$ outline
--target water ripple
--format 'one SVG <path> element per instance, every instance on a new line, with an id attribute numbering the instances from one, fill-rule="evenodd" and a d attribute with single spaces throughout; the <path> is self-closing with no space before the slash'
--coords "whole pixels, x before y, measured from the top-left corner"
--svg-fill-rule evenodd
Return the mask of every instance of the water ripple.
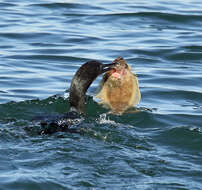
<path id="1" fill-rule="evenodd" d="M 100 1 L 84 2 L 80 0 L 74 1 L 49 0 L 23 1 L 11 0 L 1 3 L 0 18 L 0 41 L 0 148 L 1 154 L 0 170 L 0 184 L 3 189 L 136 189 L 201 189 L 202 170 L 201 165 L 201 123 L 202 105 L 201 68 L 202 58 L 201 31 L 202 17 L 201 10 L 202 6 L 200 0 L 190 0 L 182 1 L 171 0 L 167 2 L 159 0 L 149 2 L 145 0 L 133 2 L 128 0 L 121 0 L 117 2 L 106 0 Z M 79 129 L 83 131 L 83 135 L 62 133 L 40 136 L 36 133 L 40 124 L 32 120 L 35 116 L 52 115 L 60 115 L 69 110 L 68 98 L 71 79 L 78 68 L 85 62 L 91 59 L 96 59 L 104 63 L 108 63 L 118 56 L 123 56 L 131 66 L 134 73 L 138 75 L 142 99 L 136 110 L 135 114 L 130 112 L 120 116 L 109 114 L 107 109 L 103 108 L 91 97 L 87 96 L 87 117 L 78 125 Z M 87 94 L 94 95 L 101 76 L 90 87 Z"/>

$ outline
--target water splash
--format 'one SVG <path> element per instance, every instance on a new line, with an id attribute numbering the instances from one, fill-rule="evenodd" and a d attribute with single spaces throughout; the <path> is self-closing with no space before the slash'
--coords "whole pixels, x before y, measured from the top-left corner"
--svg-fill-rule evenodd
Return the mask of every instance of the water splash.
<path id="1" fill-rule="evenodd" d="M 98 119 L 96 119 L 97 123 L 100 124 L 108 124 L 117 125 L 117 123 L 115 121 L 111 120 L 108 118 L 106 113 L 104 113 L 100 115 Z"/>

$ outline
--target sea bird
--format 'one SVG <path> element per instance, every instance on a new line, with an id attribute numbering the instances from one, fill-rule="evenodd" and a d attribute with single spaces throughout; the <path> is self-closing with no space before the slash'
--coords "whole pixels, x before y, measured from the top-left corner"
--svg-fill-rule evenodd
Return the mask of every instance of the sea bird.
<path id="1" fill-rule="evenodd" d="M 75 74 L 71 82 L 69 99 L 70 109 L 67 113 L 61 116 L 59 116 L 55 118 L 44 118 L 41 122 L 41 128 L 39 132 L 39 134 L 50 134 L 61 131 L 65 131 L 74 133 L 78 133 L 80 132 L 76 129 L 72 129 L 71 126 L 78 122 L 78 119 L 85 115 L 85 98 L 86 92 L 89 87 L 93 81 L 97 78 L 97 76 L 105 72 L 107 72 L 114 68 L 116 64 L 116 62 L 115 62 L 108 64 L 104 64 L 98 61 L 94 60 L 87 62 L 81 66 Z"/>

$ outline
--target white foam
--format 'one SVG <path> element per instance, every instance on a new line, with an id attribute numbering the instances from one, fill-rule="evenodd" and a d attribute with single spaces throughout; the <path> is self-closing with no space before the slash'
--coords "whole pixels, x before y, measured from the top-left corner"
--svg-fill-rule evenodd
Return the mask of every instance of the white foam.
<path id="1" fill-rule="evenodd" d="M 118 125 L 117 124 L 116 122 L 111 120 L 108 118 L 107 119 L 107 115 L 108 114 L 104 113 L 102 114 L 101 114 L 99 118 L 97 120 L 98 123 L 101 124 L 111 124 L 116 125 L 114 124 Z"/>

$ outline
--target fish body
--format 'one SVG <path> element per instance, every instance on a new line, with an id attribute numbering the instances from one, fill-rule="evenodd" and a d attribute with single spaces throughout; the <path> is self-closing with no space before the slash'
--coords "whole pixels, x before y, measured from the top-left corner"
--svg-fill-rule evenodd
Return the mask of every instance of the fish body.
<path id="1" fill-rule="evenodd" d="M 98 92 L 97 97 L 101 99 L 101 104 L 107 105 L 114 113 L 121 114 L 127 110 L 129 108 L 134 106 L 138 104 L 141 98 L 137 77 L 131 72 L 131 68 L 130 67 L 122 57 L 118 57 L 118 58 L 113 61 L 117 63 L 118 63 L 115 68 L 105 73 L 102 80 L 101 85 L 101 89 L 99 93 Z"/>

